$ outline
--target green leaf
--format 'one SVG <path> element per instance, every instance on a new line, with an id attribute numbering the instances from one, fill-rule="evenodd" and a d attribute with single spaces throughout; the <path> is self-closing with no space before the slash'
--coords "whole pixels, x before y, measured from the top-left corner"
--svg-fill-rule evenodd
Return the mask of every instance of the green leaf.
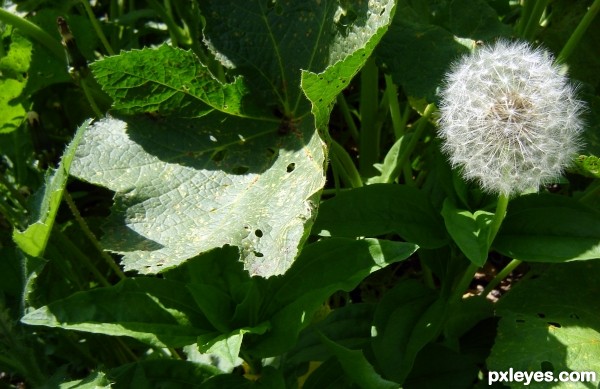
<path id="1" fill-rule="evenodd" d="M 200 388 L 203 382 L 211 377 L 222 373 L 216 368 L 186 361 L 170 359 L 159 359 L 155 360 L 146 360 L 130 364 L 123 365 L 110 371 L 107 375 L 113 382 L 112 388 L 116 389 L 141 388 L 178 388 L 182 387 L 189 388 Z"/>
<path id="2" fill-rule="evenodd" d="M 268 106 L 277 105 L 286 116 L 306 112 L 309 108 L 300 87 L 301 77 L 304 90 L 311 89 L 305 82 L 305 77 L 315 77 L 321 87 L 329 86 L 324 89 L 332 99 L 359 69 L 383 32 L 381 28 L 388 24 L 394 1 L 387 0 L 382 2 L 347 2 L 327 1 L 312 3 L 248 1 L 234 4 L 230 2 L 206 1 L 202 13 L 208 18 L 204 32 L 205 40 L 218 58 L 234 74 L 243 74 L 251 87 L 254 98 Z M 317 74 L 329 68 L 328 72 L 322 75 L 322 80 Z M 302 71 L 312 72 L 311 76 L 307 75 Z"/>
<path id="3" fill-rule="evenodd" d="M 298 134 L 278 136 L 276 123 L 241 119 L 214 113 L 199 119 L 173 119 L 156 121 L 148 117 L 134 117 L 123 120 L 108 117 L 95 124 L 84 136 L 71 172 L 80 178 L 116 191 L 115 204 L 103 240 L 106 248 L 124 255 L 123 262 L 125 269 L 146 273 L 154 273 L 177 265 L 198 254 L 227 244 L 239 247 L 246 268 L 251 274 L 267 277 L 285 272 L 296 256 L 315 211 L 315 197 L 324 183 L 323 171 L 324 152 L 322 143 L 308 119 L 298 122 Z"/>
<path id="4" fill-rule="evenodd" d="M 381 62 L 385 63 L 396 84 L 403 86 L 407 95 L 419 98 L 424 98 L 429 102 L 436 102 L 436 90 L 440 85 L 451 63 L 460 55 L 473 48 L 477 39 L 488 40 L 502 36 L 510 36 L 512 32 L 511 28 L 501 23 L 495 10 L 484 0 L 465 0 L 422 2 L 399 0 L 396 14 L 388 32 L 377 49 L 376 54 Z"/>
<path id="5" fill-rule="evenodd" d="M 490 41 L 502 36 L 510 36 L 513 28 L 500 22 L 499 16 L 486 0 L 453 0 L 455 1 L 440 3 L 448 6 L 436 9 L 436 21 L 447 28 L 456 36 L 464 38 L 467 37 L 476 40 Z"/>
<path id="6" fill-rule="evenodd" d="M 201 64 L 194 53 L 163 44 L 157 48 L 148 48 L 126 52 L 94 62 L 91 67 L 100 85 L 114 100 L 113 108 L 127 114 L 150 112 L 156 112 L 162 115 L 172 113 L 183 116 L 202 116 L 215 109 L 235 115 L 242 115 L 242 100 L 246 91 L 240 77 L 230 84 L 222 83 L 213 77 L 207 68 Z"/>
<path id="7" fill-rule="evenodd" d="M 83 379 L 66 382 L 59 385 L 58 384 L 58 388 L 63 389 L 70 389 L 74 388 L 83 389 L 92 389 L 113 388 L 110 381 L 104 373 L 97 371 L 91 374 L 87 377 Z"/>
<path id="8" fill-rule="evenodd" d="M 0 57 L 0 89 L 2 92 L 0 95 L 0 134 L 14 131 L 23 122 L 26 112 L 22 104 L 17 100 L 25 86 L 27 82 L 27 72 L 30 65 L 32 48 L 32 44 L 26 39 L 9 27 L 0 36 L 3 45 L 7 45 L 9 41 L 11 43 L 5 56 Z"/>
<path id="9" fill-rule="evenodd" d="M 600 258 L 600 213 L 583 205 L 571 197 L 552 195 L 533 194 L 520 197 L 512 201 L 509 205 L 508 212 L 493 246 L 499 252 L 507 256 L 525 261 L 540 262 L 561 262 L 573 260 L 584 260 Z"/>
<path id="10" fill-rule="evenodd" d="M 35 257 L 43 255 L 62 199 L 72 162 L 77 148 L 92 120 L 86 120 L 78 129 L 73 139 L 65 151 L 58 167 L 51 175 L 47 176 L 45 184 L 34 199 L 35 203 L 35 207 L 32 218 L 35 221 L 30 224 L 25 231 L 19 231 L 15 229 L 13 232 L 13 240 L 17 243 L 18 247 L 28 255 Z"/>
<path id="11" fill-rule="evenodd" d="M 351 350 L 336 343 L 328 339 L 323 335 L 321 335 L 321 340 L 340 363 L 344 371 L 348 377 L 362 388 L 385 389 L 394 389 L 398 388 L 398 383 L 383 379 L 375 370 L 371 364 L 365 357 L 362 351 L 358 350 Z"/>
<path id="12" fill-rule="evenodd" d="M 396 233 L 409 242 L 413 242 L 424 248 L 435 248 L 444 245 L 447 241 L 447 236 L 442 226 L 442 220 L 429 202 L 425 194 L 416 188 L 403 185 L 387 184 L 373 184 L 341 193 L 321 204 L 318 216 L 313 227 L 313 233 L 325 236 L 337 236 L 346 237 L 367 236 L 372 237 L 392 233 Z"/>
<path id="13" fill-rule="evenodd" d="M 553 265 L 545 272 L 521 281 L 502 298 L 497 305 L 496 311 L 500 318 L 497 338 L 487 362 L 490 370 L 505 371 L 512 367 L 515 371 L 553 371 L 556 378 L 559 371 L 600 371 L 600 304 L 597 297 L 600 293 L 598 278 L 600 274 L 600 261 L 589 261 Z M 532 382 L 528 387 L 537 388 L 547 388 L 549 384 Z M 600 381 L 598 375 L 592 385 L 597 386 Z M 514 383 L 515 388 L 524 385 Z"/>
<path id="14" fill-rule="evenodd" d="M 403 385 L 403 389 L 442 388 L 450 387 L 457 388 L 474 388 L 473 384 L 480 369 L 469 356 L 462 355 L 442 345 L 433 343 L 426 346 L 419 353 L 415 361 L 415 365 Z"/>
<path id="15" fill-rule="evenodd" d="M 455 40 L 453 34 L 441 27 L 431 24 L 417 13 L 407 1 L 399 1 L 394 19 L 376 51 L 377 57 L 386 64 L 395 84 L 402 85 L 407 95 L 419 98 L 424 98 L 430 102 L 436 101 L 436 90 L 442 82 L 444 74 L 448 69 L 451 62 L 460 54 L 468 51 L 464 46 Z"/>
<path id="16" fill-rule="evenodd" d="M 329 358 L 331 354 L 326 348 L 320 338 L 321 334 L 340 345 L 353 349 L 357 349 L 363 347 L 370 339 L 370 334 L 371 324 L 376 304 L 354 303 L 334 310 L 324 319 L 308 327 L 301 333 L 297 343 L 294 348 L 286 353 L 286 366 L 289 368 L 303 362 L 316 361 L 323 361 Z"/>
<path id="17" fill-rule="evenodd" d="M 470 298 L 462 299 L 453 307 L 452 311 L 444 325 L 444 335 L 450 339 L 457 339 L 461 337 L 478 323 L 483 320 L 494 316 L 494 306 L 490 301 L 485 298 L 479 297 L 472 297 Z"/>
<path id="18" fill-rule="evenodd" d="M 600 178 L 600 158 L 593 156 L 580 155 L 574 162 L 575 165 L 573 169 L 575 171 L 579 174 L 589 177 Z"/>
<path id="19" fill-rule="evenodd" d="M 343 238 L 329 238 L 306 246 L 297 260 L 286 274 L 269 282 L 264 293 L 265 301 L 261 309 L 262 318 L 271 322 L 271 330 L 263 337 L 255 339 L 249 345 L 253 354 L 264 357 L 278 355 L 292 347 L 301 329 L 309 324 L 313 315 L 329 296 L 338 290 L 351 291 L 368 275 L 392 263 L 406 259 L 417 250 L 418 246 L 408 243 L 371 239 L 358 240 Z"/>
<path id="20" fill-rule="evenodd" d="M 438 293 L 413 280 L 406 280 L 400 283 L 386 294 L 378 306 L 373 323 L 373 333 L 372 348 L 380 370 L 386 378 L 402 383 L 412 369 L 417 354 L 425 345 L 435 339 L 439 334 L 448 301 L 438 298 Z"/>
<path id="21" fill-rule="evenodd" d="M 490 245 L 489 238 L 490 225 L 494 217 L 493 213 L 480 210 L 475 212 L 474 214 L 466 210 L 457 209 L 453 203 L 447 199 L 443 205 L 442 214 L 447 229 L 449 233 L 461 250 L 470 261 L 480 267 L 483 266 L 487 259 Z"/>
<path id="22" fill-rule="evenodd" d="M 237 329 L 227 334 L 216 337 L 209 335 L 200 337 L 198 345 L 200 352 L 217 356 L 219 358 L 224 360 L 231 365 L 235 365 L 238 359 L 244 335 L 248 333 L 253 334 L 263 334 L 267 331 L 269 327 L 267 323 L 263 323 L 262 325 L 250 328 L 243 328 Z"/>
<path id="23" fill-rule="evenodd" d="M 358 3 L 344 2 L 333 16 L 335 27 L 342 30 L 342 34 L 332 42 L 326 69 L 318 74 L 309 69 L 302 71 L 301 82 L 302 89 L 312 105 L 312 112 L 315 118 L 317 128 L 324 129 L 329 119 L 329 114 L 338 94 L 344 89 L 363 66 L 387 30 L 393 16 L 395 8 L 395 1 L 384 0 L 376 2 Z"/>
<path id="24" fill-rule="evenodd" d="M 179 347 L 195 343 L 200 335 L 215 331 L 195 306 L 194 301 L 183 284 L 173 281 L 151 278 L 132 278 L 127 279 L 112 287 L 100 288 L 74 294 L 64 299 L 56 301 L 27 314 L 20 320 L 26 324 L 53 327 L 117 336 L 128 336 L 157 347 Z"/>
<path id="25" fill-rule="evenodd" d="M 355 389 L 360 387 L 352 382 L 346 375 L 339 361 L 335 358 L 331 358 L 318 366 L 315 370 L 311 372 L 303 383 L 302 388 L 305 389 L 319 389 L 323 388 L 334 389 Z"/>

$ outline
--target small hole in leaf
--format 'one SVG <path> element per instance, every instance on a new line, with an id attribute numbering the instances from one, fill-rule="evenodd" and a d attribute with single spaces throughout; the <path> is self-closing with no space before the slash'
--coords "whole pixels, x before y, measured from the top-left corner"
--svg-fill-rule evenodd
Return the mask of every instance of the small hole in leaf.
<path id="1" fill-rule="evenodd" d="M 234 168 L 233 167 L 232 172 L 233 174 L 240 175 L 247 173 L 249 169 L 249 167 L 245 166 L 238 166 Z"/>
<path id="2" fill-rule="evenodd" d="M 260 238 L 261 236 L 262 238 L 263 234 L 262 230 L 258 229 L 256 229 L 254 233 L 255 233 L 256 236 Z"/>
<path id="3" fill-rule="evenodd" d="M 540 318 L 545 318 L 546 315 L 542 313 L 537 313 L 537 316 Z"/>
<path id="4" fill-rule="evenodd" d="M 224 158 L 225 154 L 225 150 L 219 150 L 213 154 L 211 158 L 213 162 L 221 162 Z"/>
<path id="5" fill-rule="evenodd" d="M 255 251 L 254 254 L 255 256 L 260 258 L 264 257 L 264 254 L 260 252 Z"/>
<path id="6" fill-rule="evenodd" d="M 560 324 L 557 322 L 546 322 L 550 325 L 557 328 L 561 328 L 562 327 L 561 324 Z"/>
<path id="7" fill-rule="evenodd" d="M 554 371 L 554 367 L 552 363 L 548 361 L 543 361 L 540 366 L 541 368 L 540 370 L 543 372 L 552 372 Z"/>
<path id="8" fill-rule="evenodd" d="M 292 173 L 290 172 L 294 171 L 295 167 L 295 163 L 290 163 L 287 167 L 287 173 Z"/>

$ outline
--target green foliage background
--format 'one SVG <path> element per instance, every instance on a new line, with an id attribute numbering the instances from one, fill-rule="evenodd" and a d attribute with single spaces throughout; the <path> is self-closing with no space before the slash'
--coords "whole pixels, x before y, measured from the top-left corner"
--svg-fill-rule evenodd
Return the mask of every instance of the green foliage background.
<path id="1" fill-rule="evenodd" d="M 0 1 L 0 384 L 4 387 L 171 387 L 364 388 L 487 387 L 487 371 L 596 371 L 594 387 L 600 382 L 600 286 L 600 213 L 598 163 L 600 152 L 600 18 L 600 1 L 414 0 L 276 0 L 66 1 Z M 587 105 L 585 143 L 580 156 L 557 184 L 511 199 L 501 228 L 495 236 L 494 220 L 502 220 L 497 200 L 453 172 L 440 150 L 436 132 L 437 91 L 453 59 L 500 38 L 526 40 L 549 49 L 562 62 Z M 72 35 L 57 29 L 57 17 L 64 17 Z M 565 383 L 537 382 L 530 387 L 567 387 Z"/>

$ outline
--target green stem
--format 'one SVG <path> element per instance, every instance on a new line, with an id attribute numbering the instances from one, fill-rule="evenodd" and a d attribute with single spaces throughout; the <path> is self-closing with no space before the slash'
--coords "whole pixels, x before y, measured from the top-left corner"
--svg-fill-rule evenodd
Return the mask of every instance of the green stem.
<path id="1" fill-rule="evenodd" d="M 148 3 L 152 9 L 156 10 L 155 11 L 167 26 L 170 34 L 173 45 L 176 46 L 182 45 L 187 46 L 191 45 L 191 39 L 183 33 L 181 29 L 170 16 L 168 11 L 156 0 L 149 0 Z"/>
<path id="2" fill-rule="evenodd" d="M 498 232 L 506 214 L 506 211 L 508 206 L 509 200 L 508 196 L 504 195 L 500 195 L 497 202 L 496 209 L 490 228 L 488 238 L 488 246 L 491 246 Z"/>
<path id="3" fill-rule="evenodd" d="M 362 180 L 358 171 L 357 170 L 355 165 L 350 156 L 344 148 L 338 143 L 332 139 L 330 143 L 331 159 L 333 163 L 337 164 L 338 169 L 341 176 L 354 188 L 363 186 Z"/>
<path id="4" fill-rule="evenodd" d="M 85 77 L 80 77 L 79 81 L 81 81 L 79 83 L 93 111 L 97 118 L 101 118 L 103 115 L 102 111 L 99 108 L 95 100 L 92 95 L 86 80 Z"/>
<path id="5" fill-rule="evenodd" d="M 97 20 L 88 0 L 81 0 L 80 2 L 83 6 L 94 29 L 98 37 L 109 55 L 115 55 L 115 53 L 108 41 L 100 25 Z"/>
<path id="6" fill-rule="evenodd" d="M 452 302 L 456 301 L 460 301 L 464 293 L 468 288 L 476 273 L 479 267 L 479 266 L 471 262 L 468 267 L 463 274 L 463 275 L 455 288 L 452 296 L 450 300 Z"/>
<path id="7" fill-rule="evenodd" d="M 560 53 L 556 59 L 557 63 L 564 63 L 570 56 L 580 41 L 584 34 L 587 30 L 594 18 L 600 10 L 600 0 L 595 0 L 593 4 L 589 7 L 586 13 L 570 37 Z"/>
<path id="8" fill-rule="evenodd" d="M 27 20 L 13 14 L 1 8 L 0 9 L 0 21 L 9 24 L 18 29 L 20 33 L 32 38 L 39 42 L 58 58 L 63 59 L 64 57 L 64 53 L 63 48 L 59 41 L 37 25 Z"/>
<path id="9" fill-rule="evenodd" d="M 522 37 L 527 40 L 532 40 L 534 36 L 539 25 L 539 22 L 547 6 L 549 0 L 536 0 L 531 15 L 529 15 L 525 29 L 522 34 Z"/>
<path id="10" fill-rule="evenodd" d="M 526 26 L 527 25 L 535 5 L 535 1 L 531 0 L 524 0 L 521 9 L 521 14 L 516 26 L 517 35 L 523 37 Z"/>
<path id="11" fill-rule="evenodd" d="M 360 106 L 359 105 L 361 125 L 359 144 L 359 169 L 362 176 L 369 177 L 378 173 L 373 165 L 379 161 L 380 133 L 377 127 L 377 115 L 379 106 L 378 99 L 379 90 L 378 85 L 379 72 L 374 59 L 370 58 L 365 64 L 361 72 Z"/>
<path id="12" fill-rule="evenodd" d="M 74 216 L 76 221 L 84 233 L 92 243 L 97 250 L 108 265 L 116 274 L 121 280 L 126 279 L 127 277 L 116 263 L 112 257 L 104 251 L 96 237 L 90 229 L 86 222 L 82 217 L 75 204 L 72 198 L 66 189 L 63 193 L 63 197 Z"/>
<path id="13" fill-rule="evenodd" d="M 407 146 L 403 149 L 402 153 L 398 157 L 397 162 L 387 181 L 388 182 L 393 182 L 399 175 L 408 159 L 414 150 L 418 142 L 421 138 L 427 126 L 429 119 L 436 108 L 434 104 L 430 103 L 425 109 L 422 116 L 419 120 L 414 132 L 410 135 Z"/>
<path id="14" fill-rule="evenodd" d="M 96 278 L 103 286 L 111 286 L 110 282 L 106 279 L 102 273 L 98 270 L 89 257 L 82 252 L 63 232 L 56 228 L 53 231 L 58 243 L 60 241 L 60 246 L 69 251 L 73 254 L 74 258 L 71 259 L 74 261 L 80 261 Z"/>
<path id="15" fill-rule="evenodd" d="M 423 260 L 419 257 L 419 260 L 423 275 L 423 280 L 424 278 L 425 285 L 432 289 L 435 289 L 435 284 L 431 270 Z"/>
<path id="16" fill-rule="evenodd" d="M 348 105 L 342 93 L 337 95 L 337 103 L 340 110 L 343 116 L 351 136 L 355 141 L 359 141 L 359 133 L 355 123 L 353 119 Z"/>
<path id="17" fill-rule="evenodd" d="M 404 115 L 401 114 L 398 100 L 397 91 L 397 86 L 393 82 L 391 75 L 386 74 L 385 77 L 386 88 L 386 92 L 388 99 L 389 110 L 392 121 L 392 125 L 396 139 L 398 139 L 403 135 L 405 131 L 406 123 L 404 120 Z"/>
<path id="18" fill-rule="evenodd" d="M 485 297 L 505 278 L 516 268 L 523 262 L 517 259 L 513 259 L 508 265 L 493 278 L 483 291 L 481 295 Z"/>

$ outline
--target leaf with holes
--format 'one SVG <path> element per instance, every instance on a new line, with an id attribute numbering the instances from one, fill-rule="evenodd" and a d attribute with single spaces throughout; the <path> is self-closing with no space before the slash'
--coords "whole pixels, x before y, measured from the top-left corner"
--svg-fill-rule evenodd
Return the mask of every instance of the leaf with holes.
<path id="1" fill-rule="evenodd" d="M 233 83 L 217 82 L 191 53 L 163 46 L 159 48 L 121 54 L 92 65 L 101 85 L 117 99 L 117 108 L 123 113 L 146 111 L 167 112 L 174 117 L 159 116 L 105 118 L 92 127 L 79 150 L 72 171 L 77 177 L 116 191 L 115 204 L 102 241 L 107 249 L 123 254 L 125 269 L 153 273 L 177 265 L 199 253 L 227 245 L 238 246 L 246 269 L 252 274 L 267 277 L 285 272 L 296 257 L 314 217 L 319 192 L 324 183 L 325 150 L 310 113 L 311 107 L 300 86 L 302 69 L 319 74 L 344 62 L 345 84 L 365 61 L 352 59 L 363 56 L 365 43 L 372 50 L 390 19 L 394 1 L 345 3 L 326 1 L 320 3 L 255 1 L 239 2 L 206 1 L 201 8 L 205 18 L 204 41 L 214 55 L 225 67 Z M 254 106 L 262 107 L 259 114 L 247 114 L 245 102 L 250 99 Z M 150 102 L 144 101 L 145 89 L 153 96 Z M 209 112 L 206 116 L 195 119 L 181 119 Z M 144 66 L 135 65 L 137 56 Z"/>
<path id="2" fill-rule="evenodd" d="M 600 273 L 600 261 L 588 261 L 553 265 L 546 273 L 536 274 L 518 284 L 497 304 L 496 311 L 501 318 L 495 344 L 487 361 L 489 370 L 506 371 L 511 367 L 516 371 L 553 371 L 556 377 L 559 371 L 600 371 L 600 304 L 597 297 L 600 292 L 600 288 L 597 281 Z M 549 384 L 532 382 L 530 388 L 547 388 Z M 597 387 L 600 377 L 596 377 L 593 387 Z"/>

